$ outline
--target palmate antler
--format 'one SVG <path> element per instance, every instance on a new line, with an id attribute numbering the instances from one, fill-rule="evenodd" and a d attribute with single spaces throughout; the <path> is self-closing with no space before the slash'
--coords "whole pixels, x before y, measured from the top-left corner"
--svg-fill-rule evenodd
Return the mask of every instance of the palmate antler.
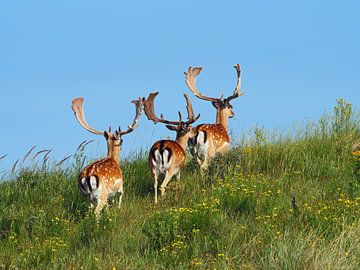
<path id="1" fill-rule="evenodd" d="M 74 112 L 76 118 L 82 127 L 83 127 L 90 132 L 99 135 L 101 135 L 105 132 L 101 131 L 98 131 L 90 127 L 86 121 L 83 109 L 83 105 L 84 99 L 81 97 L 79 97 L 72 100 L 72 105 L 71 107 Z"/>
<path id="2" fill-rule="evenodd" d="M 136 112 L 135 117 L 132 124 L 130 125 L 128 125 L 128 130 L 126 131 L 121 131 L 120 127 L 119 127 L 118 133 L 120 136 L 131 133 L 134 129 L 138 127 L 139 123 L 139 119 L 142 113 L 142 102 L 140 97 L 136 100 L 131 101 L 135 106 L 135 108 Z"/>
<path id="3" fill-rule="evenodd" d="M 160 122 L 161 123 L 173 125 L 177 125 L 181 122 L 175 121 L 164 120 L 162 113 L 159 119 L 158 117 L 157 117 L 154 110 L 154 101 L 155 97 L 159 94 L 159 92 L 155 92 L 150 94 L 146 100 L 143 96 L 142 100 L 144 108 L 145 113 L 148 119 L 156 123 Z"/>
<path id="4" fill-rule="evenodd" d="M 190 66 L 187 72 L 184 72 L 185 76 L 185 82 L 186 84 L 196 97 L 208 101 L 216 102 L 218 99 L 205 96 L 198 91 L 197 88 L 196 83 L 196 79 L 197 75 L 201 72 L 202 68 L 203 67 L 197 67 L 193 68 Z"/>
<path id="5" fill-rule="evenodd" d="M 143 98 L 142 100 L 144 107 L 145 114 L 147 115 L 148 119 L 154 122 L 155 123 L 163 123 L 169 125 L 175 125 L 177 126 L 183 123 L 188 125 L 193 123 L 200 117 L 200 113 L 197 117 L 194 117 L 194 115 L 191 102 L 188 96 L 185 93 L 184 95 L 187 103 L 188 121 L 184 122 L 182 121 L 182 117 L 180 112 L 178 112 L 179 114 L 179 121 L 173 121 L 165 120 L 162 114 L 161 113 L 160 118 L 156 116 L 154 109 L 154 100 L 155 98 L 158 94 L 158 92 L 157 92 L 149 94 L 147 99 Z"/>
<path id="6" fill-rule="evenodd" d="M 188 71 L 184 72 L 185 76 L 185 82 L 186 84 L 195 96 L 199 98 L 204 100 L 209 101 L 216 103 L 223 102 L 229 102 L 229 101 L 238 97 L 244 94 L 245 93 L 240 90 L 241 82 L 241 68 L 239 64 L 237 64 L 233 67 L 236 69 L 237 73 L 237 83 L 234 91 L 233 94 L 225 99 L 224 100 L 222 96 L 219 98 L 215 98 L 204 96 L 201 92 L 197 90 L 196 82 L 196 78 L 199 73 L 201 72 L 202 68 L 203 67 L 194 67 L 196 68 L 189 67 Z"/>
<path id="7" fill-rule="evenodd" d="M 186 107 L 188 115 L 188 121 L 184 123 L 189 124 L 195 123 L 193 122 L 197 121 L 200 116 L 200 114 L 199 113 L 197 117 L 194 117 L 194 113 L 193 111 L 192 104 L 188 95 L 184 93 L 184 96 L 186 100 L 187 105 Z"/>
<path id="8" fill-rule="evenodd" d="M 71 107 L 80 125 L 90 132 L 99 135 L 103 135 L 105 131 L 99 131 L 92 128 L 89 125 L 86 121 L 83 108 L 84 99 L 81 97 L 79 97 L 72 100 L 72 105 Z M 132 102 L 135 106 L 136 110 L 136 114 L 134 120 L 132 124 L 128 126 L 128 130 L 122 132 L 120 128 L 114 132 L 117 136 L 121 136 L 129 133 L 133 131 L 138 125 L 139 119 L 142 112 L 141 99 L 140 96 L 137 100 L 133 100 Z M 111 133 L 111 127 L 109 127 L 109 132 L 107 133 Z"/>
<path id="9" fill-rule="evenodd" d="M 235 89 L 233 93 L 234 94 L 225 99 L 228 103 L 231 100 L 236 98 L 244 94 L 244 92 L 242 92 L 240 88 L 241 86 L 241 69 L 240 64 L 237 64 L 233 67 L 236 69 L 237 73 L 237 83 Z"/>

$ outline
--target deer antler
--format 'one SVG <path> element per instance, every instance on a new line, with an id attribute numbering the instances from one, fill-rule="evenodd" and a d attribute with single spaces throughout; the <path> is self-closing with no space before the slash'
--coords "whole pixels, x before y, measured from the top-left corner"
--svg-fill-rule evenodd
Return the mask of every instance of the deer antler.
<path id="1" fill-rule="evenodd" d="M 145 113 L 148 119 L 154 122 L 155 124 L 159 122 L 162 123 L 170 125 L 177 125 L 181 123 L 178 121 L 169 121 L 164 119 L 162 113 L 159 119 L 158 117 L 157 117 L 154 110 L 154 100 L 155 98 L 158 94 L 158 92 L 153 93 L 149 94 L 148 98 L 145 101 L 145 98 L 142 99 L 143 104 Z"/>
<path id="2" fill-rule="evenodd" d="M 71 107 L 75 114 L 76 118 L 82 127 L 83 127 L 90 132 L 98 135 L 102 135 L 104 133 L 101 131 L 97 131 L 90 127 L 86 121 L 83 109 L 83 105 L 84 99 L 81 97 L 79 97 L 72 100 L 72 105 Z"/>
<path id="3" fill-rule="evenodd" d="M 131 101 L 135 106 L 136 112 L 135 117 L 132 124 L 130 125 L 128 125 L 128 130 L 126 131 L 121 131 L 121 130 L 119 127 L 118 134 L 121 136 L 127 134 L 131 132 L 136 128 L 138 127 L 139 123 L 139 119 L 142 113 L 142 102 L 140 97 L 136 100 Z"/>
<path id="4" fill-rule="evenodd" d="M 233 67 L 236 69 L 237 75 L 237 83 L 235 89 L 233 93 L 234 94 L 225 99 L 228 103 L 231 100 L 236 98 L 244 94 L 244 92 L 242 92 L 240 88 L 241 86 L 241 68 L 239 64 L 237 64 Z"/>
<path id="5" fill-rule="evenodd" d="M 188 121 L 184 123 L 189 124 L 191 124 L 195 122 L 200 117 L 200 113 L 197 117 L 194 117 L 194 114 L 191 101 L 190 100 L 190 99 L 187 94 L 184 93 L 184 96 L 186 100 L 187 106 L 186 105 L 188 116 Z"/>
<path id="6" fill-rule="evenodd" d="M 197 75 L 201 72 L 202 68 L 203 67 L 194 67 L 196 68 L 189 67 L 188 71 L 183 73 L 185 74 L 185 82 L 194 95 L 199 98 L 208 101 L 216 102 L 219 100 L 216 98 L 207 97 L 201 94 L 202 93 L 198 91 L 196 85 L 196 79 Z"/>

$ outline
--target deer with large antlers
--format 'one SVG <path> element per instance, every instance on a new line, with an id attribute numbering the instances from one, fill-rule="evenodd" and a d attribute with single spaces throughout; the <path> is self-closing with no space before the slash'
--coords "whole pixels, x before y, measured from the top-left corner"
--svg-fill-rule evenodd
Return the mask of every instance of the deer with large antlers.
<path id="1" fill-rule="evenodd" d="M 188 71 L 184 72 L 187 86 L 195 96 L 203 100 L 210 101 L 216 110 L 216 124 L 201 124 L 194 128 L 195 135 L 189 142 L 190 151 L 199 164 L 202 170 L 206 169 L 211 158 L 215 156 L 218 153 L 224 153 L 230 150 L 230 139 L 228 133 L 228 119 L 234 117 L 233 107 L 229 102 L 245 93 L 240 90 L 241 82 L 241 72 L 240 65 L 238 64 L 234 66 L 237 73 L 237 83 L 234 91 L 232 95 L 226 98 L 221 97 L 217 98 L 209 97 L 205 96 L 197 89 L 196 82 L 197 75 L 201 72 L 202 68 L 198 67 L 193 68 L 189 67 Z"/>
<path id="2" fill-rule="evenodd" d="M 122 136 L 131 133 L 138 125 L 140 116 L 142 112 L 141 99 L 131 101 L 136 107 L 136 114 L 133 123 L 129 125 L 127 130 L 123 131 L 120 128 L 113 133 L 109 127 L 109 131 L 98 131 L 90 127 L 86 121 L 83 109 L 83 103 L 84 99 L 81 96 L 72 100 L 72 109 L 80 125 L 90 132 L 97 135 L 103 135 L 107 142 L 107 157 L 93 162 L 82 170 L 78 178 L 78 185 L 81 192 L 90 201 L 93 206 L 96 206 L 95 211 L 96 216 L 98 217 L 103 209 L 107 204 L 109 198 L 119 193 L 119 208 L 120 208 L 124 192 L 123 185 L 124 183 L 121 169 L 119 166 L 119 156 L 122 144 Z"/>
<path id="3" fill-rule="evenodd" d="M 195 117 L 193 112 L 192 105 L 188 96 L 184 94 L 187 104 L 188 121 L 183 121 L 180 111 L 179 113 L 179 121 L 173 121 L 165 120 L 163 116 L 157 117 L 154 110 L 154 100 L 158 93 L 159 92 L 149 94 L 147 99 L 143 98 L 144 111 L 148 118 L 155 123 L 164 123 L 169 130 L 176 131 L 176 140 L 161 140 L 156 142 L 152 147 L 149 153 L 148 162 L 154 180 L 155 200 L 155 205 L 158 201 L 157 197 L 158 191 L 158 178 L 160 175 L 164 175 L 163 181 L 160 187 L 161 196 L 165 195 L 165 190 L 167 185 L 174 175 L 179 182 L 180 178 L 180 173 L 185 164 L 185 158 L 186 156 L 185 151 L 188 141 L 193 135 L 191 124 L 193 124 L 200 116 Z"/>

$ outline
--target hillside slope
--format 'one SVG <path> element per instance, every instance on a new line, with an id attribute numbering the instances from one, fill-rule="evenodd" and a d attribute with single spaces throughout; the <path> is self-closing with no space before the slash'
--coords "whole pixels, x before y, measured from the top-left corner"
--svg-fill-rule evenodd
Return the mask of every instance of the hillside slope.
<path id="1" fill-rule="evenodd" d="M 152 182 L 144 155 L 122 162 L 125 178 L 125 194 L 122 209 L 116 208 L 113 201 L 97 223 L 88 203 L 82 198 L 78 189 L 76 179 L 82 165 L 83 153 L 80 149 L 76 156 L 76 161 L 65 169 L 44 166 L 21 170 L 0 185 L 0 269 L 360 269 L 360 161 L 360 157 L 352 153 L 351 146 L 360 136 L 359 118 L 353 115 L 351 106 L 340 99 L 332 116 L 324 116 L 318 123 L 308 124 L 289 134 L 266 134 L 260 129 L 255 129 L 254 136 L 243 138 L 226 156 L 218 157 L 213 161 L 206 175 L 200 176 L 195 162 L 189 161 L 179 184 L 173 183 L 167 195 L 154 208 Z"/>

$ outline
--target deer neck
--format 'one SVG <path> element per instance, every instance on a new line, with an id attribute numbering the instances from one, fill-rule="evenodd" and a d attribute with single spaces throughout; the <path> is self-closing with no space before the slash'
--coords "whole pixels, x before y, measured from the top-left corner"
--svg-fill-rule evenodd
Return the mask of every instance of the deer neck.
<path id="1" fill-rule="evenodd" d="M 176 138 L 176 142 L 181 146 L 184 151 L 186 150 L 186 147 L 189 139 L 189 135 L 187 133 L 186 135 L 180 136 Z"/>
<path id="2" fill-rule="evenodd" d="M 225 129 L 227 132 L 228 126 L 228 115 L 226 115 L 225 110 L 223 110 L 219 108 L 217 109 L 216 120 L 216 124 L 218 124 L 222 125 Z"/>
<path id="3" fill-rule="evenodd" d="M 109 147 L 108 149 L 108 153 L 107 157 L 112 159 L 117 163 L 119 163 L 119 158 L 121 147 L 117 146 L 113 146 L 115 147 Z"/>

